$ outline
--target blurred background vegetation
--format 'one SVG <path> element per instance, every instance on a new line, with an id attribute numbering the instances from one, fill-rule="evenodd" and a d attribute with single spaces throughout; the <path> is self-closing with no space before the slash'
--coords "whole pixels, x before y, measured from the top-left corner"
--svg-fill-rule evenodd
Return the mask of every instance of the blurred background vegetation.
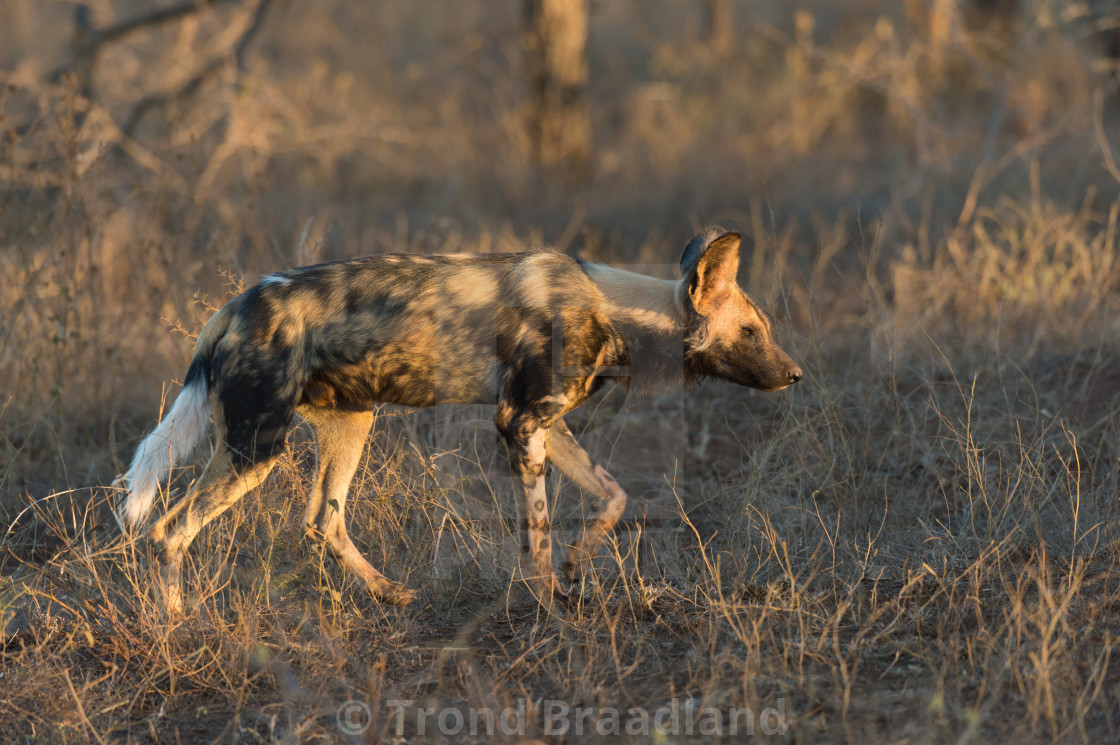
<path id="1" fill-rule="evenodd" d="M 342 737 L 335 714 L 343 701 L 502 706 L 549 696 L 575 704 L 648 705 L 687 695 L 706 707 L 785 706 L 797 742 L 1111 742 L 1120 730 L 1120 467 L 1120 2 L 1042 0 L 378 0 L 0 0 L 0 510 L 0 736 L 15 741 L 333 741 Z M 199 326 L 231 294 L 284 267 L 384 251 L 514 251 L 549 243 L 572 255 L 673 275 L 681 248 L 698 227 L 718 222 L 747 236 L 740 281 L 776 317 L 779 340 L 807 373 L 797 386 L 771 397 L 720 383 L 646 402 L 602 399 L 582 442 L 632 496 L 577 612 L 547 619 L 513 590 L 512 506 L 489 413 L 382 415 L 347 506 L 351 535 L 376 566 L 422 593 L 405 611 L 380 606 L 300 539 L 299 513 L 313 472 L 309 433 L 297 428 L 277 475 L 194 542 L 188 589 L 198 608 L 186 619 L 165 621 L 147 597 L 150 567 L 107 517 L 108 485 L 178 388 Z M 574 488 L 551 480 L 558 545 L 583 516 Z M 177 473 L 172 498 L 197 471 Z"/>
<path id="2" fill-rule="evenodd" d="M 1114 3 L 1043 0 L 768 1 L 702 0 L 566 0 L 354 3 L 343 0 L 214 0 L 210 2 L 5 0 L 0 9 L 0 446 L 9 465 L 0 476 L 3 502 L 111 478 L 160 407 L 160 381 L 181 375 L 192 342 L 173 330 L 191 332 L 237 285 L 286 266 L 383 251 L 510 251 L 543 243 L 598 260 L 671 265 L 693 229 L 715 221 L 744 231 L 752 240 L 743 281 L 817 349 L 867 349 L 877 332 L 902 341 L 924 333 L 1017 346 L 1027 358 L 1041 349 L 1068 348 L 1110 331 L 1118 186 L 1117 11 Z"/>

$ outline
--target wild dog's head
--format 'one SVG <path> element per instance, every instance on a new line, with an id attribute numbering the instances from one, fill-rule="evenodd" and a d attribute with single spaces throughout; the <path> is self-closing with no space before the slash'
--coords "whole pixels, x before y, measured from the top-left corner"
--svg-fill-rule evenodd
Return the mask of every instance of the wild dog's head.
<path id="1" fill-rule="evenodd" d="M 680 261 L 684 284 L 682 290 L 686 321 L 685 358 L 687 378 L 716 377 L 766 391 L 776 391 L 795 383 L 802 378 L 801 368 L 773 341 L 770 318 L 737 285 L 741 234 L 710 226 L 697 234 L 686 247 Z"/>

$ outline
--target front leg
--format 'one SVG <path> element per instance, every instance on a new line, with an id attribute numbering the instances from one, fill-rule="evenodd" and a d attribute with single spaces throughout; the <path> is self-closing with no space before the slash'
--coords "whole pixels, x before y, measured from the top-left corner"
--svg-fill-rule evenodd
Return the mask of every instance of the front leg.
<path id="1" fill-rule="evenodd" d="M 546 605 L 554 599 L 566 603 L 567 596 L 553 570 L 549 518 L 545 485 L 545 475 L 549 429 L 545 422 L 527 412 L 511 413 L 509 407 L 501 406 L 496 417 L 496 424 L 506 443 L 515 487 L 518 526 L 519 562 L 523 575 L 539 588 L 540 594 L 539 600 Z"/>
<path id="2" fill-rule="evenodd" d="M 549 431 L 548 456 L 551 461 L 564 475 L 593 496 L 590 519 L 586 520 L 579 539 L 572 547 L 568 557 L 563 563 L 562 571 L 567 581 L 576 582 L 583 576 L 597 547 L 612 530 L 624 511 L 628 497 L 615 479 L 601 466 L 594 464 L 587 452 L 580 446 L 562 419 L 557 419 Z"/>

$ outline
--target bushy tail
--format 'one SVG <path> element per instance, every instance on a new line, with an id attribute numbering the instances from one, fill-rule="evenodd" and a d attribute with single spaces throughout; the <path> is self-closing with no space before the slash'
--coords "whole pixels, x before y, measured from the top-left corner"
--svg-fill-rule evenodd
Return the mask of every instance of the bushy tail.
<path id="1" fill-rule="evenodd" d="M 150 511 L 158 493 L 160 481 L 169 473 L 172 467 L 191 451 L 207 432 L 209 421 L 209 391 L 210 364 L 216 345 L 228 328 L 231 315 L 228 303 L 208 321 L 199 336 L 191 363 L 184 380 L 184 386 L 171 409 L 155 430 L 144 439 L 138 448 L 127 473 L 116 482 L 127 489 L 127 495 L 118 508 L 118 519 L 125 530 L 139 524 Z"/>

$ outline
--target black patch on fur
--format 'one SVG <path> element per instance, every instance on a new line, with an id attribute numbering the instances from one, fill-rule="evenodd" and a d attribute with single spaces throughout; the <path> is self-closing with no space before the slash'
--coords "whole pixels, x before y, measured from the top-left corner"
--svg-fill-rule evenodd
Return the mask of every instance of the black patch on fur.
<path id="1" fill-rule="evenodd" d="M 303 386 L 302 381 L 292 379 L 293 346 L 282 343 L 267 331 L 270 305 L 258 292 L 250 290 L 240 298 L 242 317 L 249 320 L 250 337 L 232 344 L 220 342 L 211 361 L 212 378 L 225 421 L 226 443 L 234 468 L 239 472 L 253 465 L 270 459 L 283 450 L 297 400 Z"/>
<path id="2" fill-rule="evenodd" d="M 274 326 L 273 321 L 274 310 L 272 301 L 265 292 L 266 286 L 258 285 L 251 288 L 231 302 L 236 303 L 236 317 L 245 323 L 246 335 L 257 344 L 263 346 L 269 345 Z"/>
<path id="3" fill-rule="evenodd" d="M 207 355 L 198 355 L 193 358 L 189 366 L 183 382 L 184 388 L 189 386 L 193 383 L 200 381 L 208 388 L 212 385 L 211 361 Z"/>

